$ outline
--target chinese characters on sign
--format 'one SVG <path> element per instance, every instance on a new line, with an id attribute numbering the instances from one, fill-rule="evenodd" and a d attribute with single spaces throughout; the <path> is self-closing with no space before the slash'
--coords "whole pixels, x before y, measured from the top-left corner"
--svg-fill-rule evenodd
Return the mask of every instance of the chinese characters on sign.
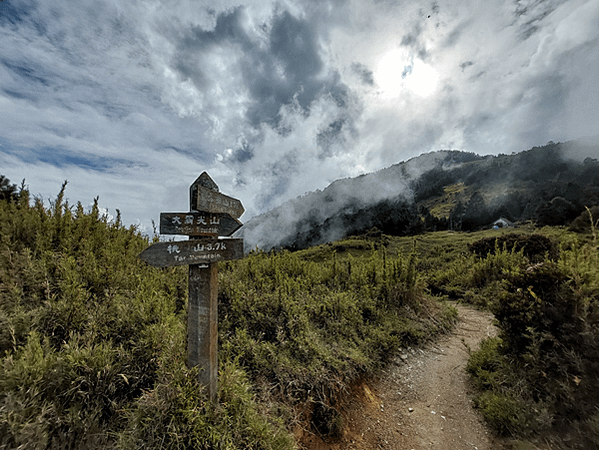
<path id="1" fill-rule="evenodd" d="M 171 242 L 158 242 L 149 247 L 139 255 L 142 260 L 155 267 L 165 267 L 183 265 L 198 264 L 237 259 L 243 258 L 243 239 L 224 239 L 210 238 L 208 239 Z"/>
<path id="2" fill-rule="evenodd" d="M 160 218 L 160 234 L 170 234 L 194 236 L 229 236 L 241 227 L 242 223 L 227 213 L 216 213 L 200 211 L 185 213 L 161 213 Z"/>

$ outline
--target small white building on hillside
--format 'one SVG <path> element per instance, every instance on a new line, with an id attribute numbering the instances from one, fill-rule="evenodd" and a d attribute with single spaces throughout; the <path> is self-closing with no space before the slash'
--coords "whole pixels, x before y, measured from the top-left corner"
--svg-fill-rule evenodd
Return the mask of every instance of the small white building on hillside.
<path id="1" fill-rule="evenodd" d="M 511 227 L 515 226 L 514 225 L 514 223 L 502 217 L 501 217 L 492 223 L 492 228 L 495 229 Z"/>

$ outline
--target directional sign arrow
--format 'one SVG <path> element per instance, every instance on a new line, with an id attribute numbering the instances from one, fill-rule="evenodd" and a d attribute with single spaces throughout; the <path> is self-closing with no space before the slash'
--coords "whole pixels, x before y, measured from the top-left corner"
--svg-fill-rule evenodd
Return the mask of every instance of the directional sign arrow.
<path id="1" fill-rule="evenodd" d="M 190 209 L 200 211 L 206 211 L 216 213 L 227 213 L 237 219 L 243 214 L 245 210 L 240 200 L 230 197 L 219 192 L 219 188 L 209 175 L 204 171 L 194 182 L 190 187 Z"/>
<path id="2" fill-rule="evenodd" d="M 220 213 L 227 213 L 235 218 L 239 218 L 245 210 L 240 200 L 230 197 L 219 192 L 214 191 L 201 186 L 197 186 L 197 201 L 195 205 L 195 209 L 201 211 L 206 211 Z"/>
<path id="3" fill-rule="evenodd" d="M 188 241 L 159 242 L 151 245 L 138 255 L 138 257 L 154 267 L 164 267 L 195 264 L 201 264 L 220 261 L 239 259 L 243 257 L 243 239 L 227 239 L 208 238 Z"/>
<path id="4" fill-rule="evenodd" d="M 160 213 L 160 234 L 167 234 L 197 236 L 204 236 L 208 235 L 219 236 L 229 236 L 241 227 L 242 223 L 227 213 L 214 213 L 202 211 L 195 211 L 186 213 Z"/>

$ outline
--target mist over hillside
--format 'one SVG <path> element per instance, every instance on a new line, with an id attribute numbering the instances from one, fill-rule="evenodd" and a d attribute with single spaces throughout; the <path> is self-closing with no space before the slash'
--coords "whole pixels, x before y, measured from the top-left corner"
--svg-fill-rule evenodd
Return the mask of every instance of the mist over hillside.
<path id="1" fill-rule="evenodd" d="M 428 153 L 373 173 L 335 181 L 323 190 L 309 193 L 248 221 L 237 234 L 245 239 L 246 252 L 257 247 L 266 250 L 281 247 L 299 249 L 366 232 L 374 228 L 391 235 L 406 235 L 441 229 L 473 230 L 485 227 L 502 217 L 512 222 L 532 220 L 540 225 L 564 225 L 576 218 L 585 208 L 599 203 L 599 144 L 592 141 L 577 140 L 564 143 L 552 143 L 511 155 L 481 156 L 473 153 L 450 150 Z"/>

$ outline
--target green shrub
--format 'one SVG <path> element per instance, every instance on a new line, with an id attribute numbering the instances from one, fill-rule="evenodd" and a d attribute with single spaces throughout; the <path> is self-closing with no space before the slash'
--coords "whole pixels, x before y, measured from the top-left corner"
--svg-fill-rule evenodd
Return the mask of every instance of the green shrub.
<path id="1" fill-rule="evenodd" d="M 47 210 L 38 198 L 30 205 L 28 191 L 21 190 L 18 201 L 0 201 L 0 376 L 0 448 L 15 448 L 25 444 L 28 448 L 102 448 L 114 446 L 116 432 L 125 425 L 123 410 L 146 390 L 153 387 L 157 379 L 157 360 L 165 349 L 163 336 L 174 336 L 182 329 L 184 334 L 184 318 L 177 313 L 182 287 L 186 285 L 186 273 L 180 269 L 155 270 L 138 261 L 137 254 L 149 244 L 135 229 L 121 227 L 119 214 L 113 223 L 100 215 L 97 200 L 87 213 L 79 203 L 74 209 L 63 201 L 66 184 Z M 161 335 L 153 335 L 158 327 Z"/>
<path id="2" fill-rule="evenodd" d="M 491 391 L 486 391 L 475 398 L 475 406 L 480 409 L 487 422 L 500 434 L 505 435 L 522 434 L 529 427 L 528 422 L 523 414 L 525 410 L 525 406 L 521 400 L 504 394 Z"/>
<path id="3" fill-rule="evenodd" d="M 470 354 L 466 370 L 475 376 L 475 380 L 480 388 L 486 389 L 499 387 L 506 384 L 509 380 L 510 372 L 502 373 L 502 369 L 505 367 L 507 362 L 505 356 L 499 351 L 503 341 L 499 337 L 494 338 L 487 338 L 480 343 L 480 349 Z"/>
<path id="4" fill-rule="evenodd" d="M 47 339 L 42 341 L 38 333 L 32 331 L 27 341 L 17 352 L 4 360 L 0 373 L 0 397 L 3 408 L 0 409 L 0 425 L 3 429 L 1 445 L 11 448 L 32 444 L 44 448 L 77 448 L 84 446 L 100 449 L 108 439 L 102 432 L 103 427 L 113 419 L 122 399 L 126 398 L 128 388 L 120 374 L 123 369 L 120 351 L 104 343 L 93 345 L 83 345 L 74 336 L 61 352 L 55 352 Z M 33 443 L 31 434 L 35 436 Z"/>
<path id="5" fill-rule="evenodd" d="M 541 234 L 533 234 L 527 235 L 523 234 L 512 233 L 496 237 L 487 237 L 479 240 L 468 245 L 468 249 L 480 257 L 484 257 L 490 254 L 495 254 L 497 249 L 502 250 L 513 250 L 517 252 L 522 251 L 522 254 L 527 257 L 530 261 L 536 261 L 543 260 L 547 257 L 551 259 L 556 259 L 559 254 L 557 246 L 553 243 L 551 239 Z"/>
<path id="6" fill-rule="evenodd" d="M 295 403 L 304 402 L 312 403 L 314 426 L 319 430 L 335 433 L 338 427 L 334 404 L 351 383 L 367 373 L 380 369 L 399 346 L 424 341 L 432 332 L 450 327 L 454 313 L 424 298 L 422 284 L 417 275 L 415 255 L 405 257 L 389 257 L 384 249 L 370 250 L 359 258 L 352 256 L 355 241 L 337 243 L 333 252 L 328 245 L 320 247 L 324 253 L 319 254 L 316 248 L 301 252 L 255 253 L 241 260 L 223 265 L 220 272 L 219 323 L 223 356 L 228 359 L 236 359 L 253 379 L 268 387 L 270 393 Z"/>
<path id="7" fill-rule="evenodd" d="M 232 450 L 237 449 L 276 450 L 291 449 L 295 447 L 293 436 L 286 430 L 284 421 L 273 416 L 265 416 L 263 409 L 256 401 L 249 382 L 243 370 L 233 362 L 226 362 L 219 372 L 219 403 L 210 402 L 204 388 L 197 385 L 197 370 L 188 371 L 182 364 L 176 365 L 170 364 L 167 370 L 161 372 L 160 380 L 152 390 L 145 391 L 128 412 L 128 425 L 119 435 L 119 446 L 124 449 L 150 448 L 155 449 L 223 449 Z"/>
<path id="8" fill-rule="evenodd" d="M 503 289 L 501 285 L 508 271 L 522 264 L 526 259 L 523 255 L 522 250 L 518 251 L 514 248 L 510 250 L 501 249 L 497 246 L 494 251 L 483 257 L 478 257 L 474 254 L 463 254 L 447 265 L 431 274 L 429 282 L 433 291 L 448 295 L 453 298 L 462 299 L 477 306 L 485 307 L 491 310 L 495 307 Z"/>
<path id="9" fill-rule="evenodd" d="M 599 297 L 599 254 L 594 246 L 572 244 L 568 249 L 562 248 L 559 260 L 555 261 L 549 259 L 533 264 L 524 259 L 503 272 L 504 278 L 501 283 L 501 293 L 494 310 L 500 332 L 500 338 L 481 347 L 481 351 L 471 354 L 469 370 L 484 391 L 479 404 L 483 412 L 496 427 L 504 431 L 514 429 L 509 411 L 516 406 L 522 417 L 528 417 L 526 430 L 533 432 L 546 428 L 559 427 L 575 434 L 578 440 L 592 446 L 599 446 L 599 436 L 591 430 L 599 403 L 595 394 L 599 389 L 599 332 L 597 308 Z"/>

